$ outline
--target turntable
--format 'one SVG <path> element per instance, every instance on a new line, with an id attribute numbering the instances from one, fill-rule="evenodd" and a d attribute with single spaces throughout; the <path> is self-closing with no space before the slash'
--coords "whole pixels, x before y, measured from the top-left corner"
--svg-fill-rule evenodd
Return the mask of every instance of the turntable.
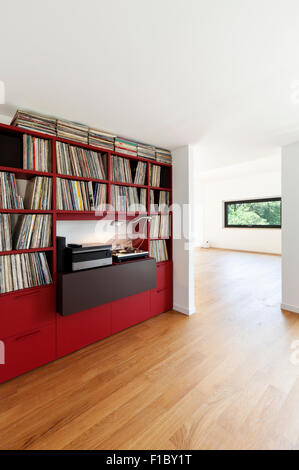
<path id="1" fill-rule="evenodd" d="M 140 259 L 145 258 L 149 256 L 149 252 L 138 249 L 132 248 L 126 247 L 128 248 L 113 250 L 113 261 L 116 262 L 124 262 L 124 261 Z"/>

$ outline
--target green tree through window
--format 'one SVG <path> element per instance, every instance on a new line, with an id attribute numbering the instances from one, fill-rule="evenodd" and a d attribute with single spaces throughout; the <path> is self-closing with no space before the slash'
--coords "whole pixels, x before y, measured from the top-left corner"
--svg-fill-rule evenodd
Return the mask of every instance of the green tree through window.
<path id="1" fill-rule="evenodd" d="M 271 198 L 271 199 L 225 202 L 225 227 L 244 227 L 281 228 L 281 198 Z"/>

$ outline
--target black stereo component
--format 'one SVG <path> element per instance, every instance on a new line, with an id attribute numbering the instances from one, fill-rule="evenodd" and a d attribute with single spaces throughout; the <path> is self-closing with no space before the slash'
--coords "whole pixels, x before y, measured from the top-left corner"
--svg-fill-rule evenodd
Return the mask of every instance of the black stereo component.
<path id="1" fill-rule="evenodd" d="M 65 251 L 66 263 L 68 267 L 68 271 L 76 271 L 100 267 L 107 266 L 112 264 L 112 245 L 103 245 L 96 243 L 98 244 L 84 244 L 80 245 L 76 244 L 70 244 L 66 247 Z"/>

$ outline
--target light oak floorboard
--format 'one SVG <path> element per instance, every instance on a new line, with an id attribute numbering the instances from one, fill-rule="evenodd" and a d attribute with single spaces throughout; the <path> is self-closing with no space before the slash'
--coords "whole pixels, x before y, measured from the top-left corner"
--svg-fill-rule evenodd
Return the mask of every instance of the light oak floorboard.
<path id="1" fill-rule="evenodd" d="M 297 404 L 299 393 L 299 366 L 293 365 L 290 360 L 292 341 L 299 339 L 299 315 L 280 311 L 280 257 L 250 253 L 234 252 L 208 249 L 196 251 L 195 284 L 197 314 L 189 318 L 174 312 L 161 315 L 0 386 L 0 449 L 299 449 L 299 413 Z"/>

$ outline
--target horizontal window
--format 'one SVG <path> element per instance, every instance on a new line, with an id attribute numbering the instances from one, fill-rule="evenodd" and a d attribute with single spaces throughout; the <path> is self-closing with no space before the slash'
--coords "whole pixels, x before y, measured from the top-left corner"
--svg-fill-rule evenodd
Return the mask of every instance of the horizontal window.
<path id="1" fill-rule="evenodd" d="M 237 227 L 260 228 L 281 228 L 281 198 L 269 198 L 265 199 L 261 199 L 224 202 L 225 218 L 225 227 Z"/>

